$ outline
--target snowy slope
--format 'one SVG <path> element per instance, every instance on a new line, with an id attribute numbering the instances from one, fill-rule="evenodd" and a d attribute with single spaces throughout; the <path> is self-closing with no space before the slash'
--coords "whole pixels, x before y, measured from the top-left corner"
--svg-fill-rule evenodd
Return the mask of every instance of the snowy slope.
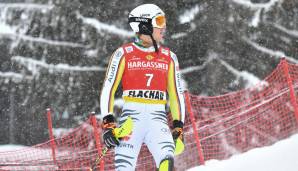
<path id="1" fill-rule="evenodd" d="M 205 165 L 190 169 L 187 171 L 298 171 L 298 135 L 293 135 L 293 136 L 285 140 L 278 142 L 271 146 L 260 148 L 254 149 L 242 154 L 236 155 L 227 160 L 220 161 L 214 160 L 207 161 Z"/>
<path id="2" fill-rule="evenodd" d="M 297 171 L 298 169 L 298 134 L 279 142 L 271 146 L 260 148 L 254 149 L 247 152 L 243 154 L 236 155 L 227 160 L 220 161 L 214 160 L 207 161 L 205 166 L 201 166 L 187 170 L 190 171 Z M 24 147 L 25 146 L 11 145 L 0 145 L 0 151 L 9 151 L 17 149 Z"/>
<path id="3" fill-rule="evenodd" d="M 20 145 L 6 144 L 4 145 L 0 145 L 0 152 L 8 151 L 12 151 L 16 150 L 21 149 L 26 146 Z"/>

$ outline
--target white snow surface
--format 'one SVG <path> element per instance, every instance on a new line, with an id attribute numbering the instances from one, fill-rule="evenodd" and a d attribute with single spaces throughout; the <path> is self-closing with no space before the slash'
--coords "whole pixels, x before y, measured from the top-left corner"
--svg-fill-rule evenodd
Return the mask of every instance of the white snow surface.
<path id="1" fill-rule="evenodd" d="M 4 145 L 0 145 L 0 152 L 9 151 L 11 151 L 21 149 L 27 146 L 20 145 L 10 144 L 6 144 Z"/>
<path id="2" fill-rule="evenodd" d="M 298 156 L 298 134 L 296 134 L 287 139 L 280 141 L 276 143 L 271 146 L 260 148 L 253 149 L 245 153 L 235 155 L 228 159 L 220 161 L 216 160 L 210 160 L 206 162 L 204 166 L 200 166 L 187 170 L 190 171 L 298 171 L 298 161 L 297 163 Z"/>
<path id="3" fill-rule="evenodd" d="M 228 159 L 220 161 L 216 160 L 212 160 L 206 161 L 205 165 L 189 169 L 188 171 L 297 171 L 298 165 L 297 158 L 298 160 L 298 134 L 292 136 L 287 139 L 280 141 L 270 146 L 265 147 L 261 148 L 257 148 L 241 154 L 235 155 Z M 26 146 L 18 145 L 8 144 L 6 145 L 0 145 L 0 152 L 7 151 L 11 151 L 19 149 Z"/>

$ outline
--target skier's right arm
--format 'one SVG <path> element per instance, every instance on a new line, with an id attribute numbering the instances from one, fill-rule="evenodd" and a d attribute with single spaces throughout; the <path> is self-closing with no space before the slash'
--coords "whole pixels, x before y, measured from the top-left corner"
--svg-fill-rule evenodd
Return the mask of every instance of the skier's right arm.
<path id="1" fill-rule="evenodd" d="M 113 54 L 110 59 L 109 65 L 107 69 L 106 76 L 103 85 L 100 98 L 100 104 L 101 114 L 103 117 L 102 125 L 103 131 L 103 137 L 105 145 L 109 148 L 115 147 L 115 146 L 119 145 L 119 141 L 118 140 L 115 136 L 113 132 L 113 131 L 116 127 L 116 125 L 115 118 L 113 114 L 114 102 L 114 96 L 122 77 L 122 75 L 124 71 L 125 63 L 124 52 L 123 48 L 118 48 Z"/>
<path id="2" fill-rule="evenodd" d="M 124 50 L 121 46 L 113 53 L 110 59 L 102 89 L 100 99 L 100 103 L 101 115 L 104 117 L 110 114 L 113 114 L 114 102 L 114 96 L 120 82 L 121 81 L 125 66 Z"/>

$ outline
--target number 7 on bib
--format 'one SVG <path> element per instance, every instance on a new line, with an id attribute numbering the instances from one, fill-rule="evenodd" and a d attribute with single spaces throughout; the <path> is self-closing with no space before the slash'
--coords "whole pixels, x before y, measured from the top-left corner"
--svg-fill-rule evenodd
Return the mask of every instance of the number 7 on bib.
<path id="1" fill-rule="evenodd" d="M 146 77 L 148 77 L 146 86 L 149 87 L 150 87 L 152 79 L 154 75 L 152 74 L 145 74 Z"/>

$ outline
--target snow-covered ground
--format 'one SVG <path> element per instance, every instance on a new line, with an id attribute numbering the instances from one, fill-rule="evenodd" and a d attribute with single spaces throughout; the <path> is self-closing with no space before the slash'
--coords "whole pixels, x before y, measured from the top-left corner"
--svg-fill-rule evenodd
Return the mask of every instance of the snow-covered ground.
<path id="1" fill-rule="evenodd" d="M 7 144 L 5 145 L 0 145 L 0 152 L 9 151 L 17 150 L 22 148 L 26 146 L 19 145 Z"/>
<path id="2" fill-rule="evenodd" d="M 190 169 L 187 171 L 298 171 L 298 133 L 285 140 L 278 142 L 271 146 L 260 148 L 254 149 L 242 154 L 236 155 L 227 160 L 220 161 L 214 160 L 207 161 L 204 166 L 201 166 Z"/>
<path id="3" fill-rule="evenodd" d="M 278 142 L 271 146 L 260 148 L 254 149 L 242 154 L 236 155 L 227 160 L 220 161 L 214 160 L 207 161 L 205 165 L 190 169 L 187 171 L 298 171 L 298 133 L 285 140 Z M 19 145 L 0 145 L 0 151 L 9 151 L 18 149 L 24 147 Z"/>

